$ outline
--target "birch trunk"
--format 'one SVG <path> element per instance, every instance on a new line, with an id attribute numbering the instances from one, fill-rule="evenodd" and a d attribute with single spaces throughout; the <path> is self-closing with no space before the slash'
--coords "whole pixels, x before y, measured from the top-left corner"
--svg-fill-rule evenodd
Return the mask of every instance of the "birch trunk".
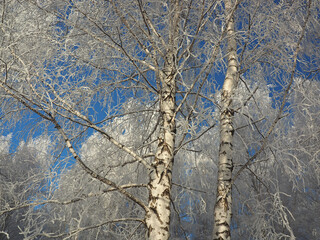
<path id="1" fill-rule="evenodd" d="M 148 231 L 148 239 L 153 240 L 167 240 L 171 236 L 169 231 L 171 210 L 170 211 L 171 200 L 172 170 L 174 157 L 175 139 L 176 130 L 175 121 L 176 109 L 175 105 L 176 85 L 176 76 L 177 72 L 175 58 L 176 60 L 177 49 L 178 23 L 180 12 L 180 0 L 170 0 L 170 12 L 173 14 L 169 21 L 169 36 L 164 63 L 164 69 L 157 74 L 160 81 L 161 88 L 159 93 L 160 105 L 160 112 L 161 116 L 160 129 L 158 139 L 158 144 L 153 165 L 154 170 L 151 171 L 148 185 L 149 193 L 149 202 L 145 220 Z"/>
<path id="2" fill-rule="evenodd" d="M 232 153 L 233 155 L 232 144 L 233 136 L 234 132 L 233 123 L 232 97 L 238 81 L 238 65 L 236 51 L 236 43 L 234 27 L 234 16 L 227 17 L 227 26 L 228 48 L 228 67 L 223 86 L 221 97 L 220 129 L 220 143 L 219 152 L 218 175 L 217 186 L 216 201 L 214 209 L 214 221 L 213 240 L 227 240 L 231 239 L 230 228 L 232 213 L 232 201 L 231 190 L 232 188 L 231 183 L 233 166 Z M 230 14 L 233 9 L 232 0 L 225 0 L 225 7 L 226 15 Z"/>
<path id="3" fill-rule="evenodd" d="M 172 179 L 173 156 L 175 143 L 175 90 L 176 92 L 175 79 L 174 54 L 169 52 L 167 56 L 165 70 L 160 74 L 161 86 L 160 101 L 161 127 L 158 139 L 158 145 L 153 164 L 154 170 L 151 171 L 150 178 L 148 186 L 149 190 L 149 210 L 146 214 L 146 223 L 148 231 L 148 239 L 153 240 L 162 240 L 169 239 L 170 211 L 170 202 Z"/>

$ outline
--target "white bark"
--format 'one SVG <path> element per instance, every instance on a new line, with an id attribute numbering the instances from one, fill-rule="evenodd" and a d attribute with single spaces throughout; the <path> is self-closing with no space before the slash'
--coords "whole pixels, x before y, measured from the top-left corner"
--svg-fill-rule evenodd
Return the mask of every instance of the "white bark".
<path id="1" fill-rule="evenodd" d="M 158 144 L 153 165 L 154 169 L 150 174 L 150 178 L 148 186 L 149 190 L 149 208 L 151 210 L 146 212 L 146 223 L 148 231 L 148 238 L 154 240 L 169 239 L 170 233 L 169 234 L 170 216 L 170 201 L 172 181 L 172 169 L 174 156 L 175 136 L 175 94 L 176 90 L 175 81 L 174 54 L 168 51 L 165 69 L 163 73 L 161 71 L 160 76 L 162 86 L 160 100 L 161 127 L 158 139 Z"/>
<path id="2" fill-rule="evenodd" d="M 220 129 L 220 147 L 219 152 L 218 175 L 216 201 L 214 209 L 214 222 L 213 239 L 222 240 L 231 239 L 230 229 L 232 210 L 232 199 L 231 192 L 232 186 L 231 182 L 232 178 L 233 163 L 232 156 L 233 152 L 232 147 L 232 142 L 234 130 L 232 117 L 234 113 L 232 107 L 232 97 L 238 81 L 239 76 L 238 73 L 238 66 L 236 50 L 236 43 L 234 27 L 234 19 L 232 15 L 227 21 L 228 53 L 228 67 L 223 86 L 221 97 Z M 226 0 L 225 5 L 225 9 L 228 16 L 233 8 L 232 1 L 230 0 Z"/>
<path id="3" fill-rule="evenodd" d="M 172 17 L 169 22 L 169 37 L 165 56 L 164 69 L 158 72 L 158 77 L 161 87 L 159 96 L 160 100 L 160 130 L 158 138 L 158 144 L 153 164 L 154 169 L 149 175 L 150 179 L 148 184 L 149 194 L 149 209 L 146 213 L 145 221 L 148 229 L 148 239 L 153 240 L 167 240 L 171 236 L 169 231 L 171 210 L 170 208 L 171 202 L 172 170 L 174 158 L 176 130 L 176 109 L 175 105 L 176 85 L 176 76 L 177 72 L 176 65 L 178 22 L 180 11 L 179 7 L 180 5 L 180 0 L 173 0 L 169 3 L 172 10 Z"/>

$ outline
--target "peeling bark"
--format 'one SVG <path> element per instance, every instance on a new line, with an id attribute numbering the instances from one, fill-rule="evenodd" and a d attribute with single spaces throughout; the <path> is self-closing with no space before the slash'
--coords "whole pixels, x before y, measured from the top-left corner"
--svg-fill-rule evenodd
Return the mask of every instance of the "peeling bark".
<path id="1" fill-rule="evenodd" d="M 233 162 L 232 157 L 233 151 L 232 146 L 233 134 L 234 134 L 233 119 L 234 112 L 232 109 L 232 99 L 234 91 L 237 86 L 239 76 L 238 73 L 238 66 L 236 50 L 236 43 L 234 27 L 234 18 L 232 14 L 227 20 L 228 52 L 228 67 L 223 86 L 221 97 L 220 128 L 220 141 L 219 154 L 218 173 L 217 188 L 216 201 L 214 209 L 214 221 L 213 240 L 231 240 L 230 228 L 232 212 L 232 199 L 231 192 L 232 186 L 231 182 L 232 178 Z M 225 0 L 225 7 L 226 15 L 230 14 L 234 8 L 232 0 Z"/>

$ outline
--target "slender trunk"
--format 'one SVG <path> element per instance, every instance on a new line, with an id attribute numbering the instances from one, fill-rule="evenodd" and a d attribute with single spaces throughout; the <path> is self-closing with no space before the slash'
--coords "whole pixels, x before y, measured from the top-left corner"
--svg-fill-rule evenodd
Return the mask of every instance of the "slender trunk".
<path id="1" fill-rule="evenodd" d="M 160 240 L 169 239 L 170 212 L 170 202 L 172 179 L 173 156 L 175 143 L 175 93 L 176 89 L 175 82 L 175 72 L 174 55 L 172 52 L 168 52 L 164 71 L 159 75 L 162 87 L 161 86 L 160 103 L 161 125 L 158 140 L 158 145 L 153 164 L 154 169 L 150 174 L 150 178 L 148 186 L 149 190 L 149 207 L 150 211 L 146 213 L 146 223 L 148 230 L 148 239 L 153 240 Z"/>
<path id="2" fill-rule="evenodd" d="M 239 76 L 238 73 L 238 65 L 236 51 L 236 43 L 234 27 L 234 18 L 232 16 L 228 18 L 226 26 L 227 27 L 228 47 L 228 67 L 223 86 L 221 97 L 220 129 L 220 137 L 219 158 L 217 188 L 216 201 L 214 209 L 214 221 L 213 240 L 227 240 L 231 239 L 230 228 L 232 212 L 231 180 L 232 176 L 233 164 L 232 156 L 233 152 L 232 148 L 233 132 L 234 134 L 233 122 L 232 97 L 238 81 Z M 226 15 L 230 14 L 233 7 L 232 4 L 232 0 L 226 0 L 225 5 Z"/>

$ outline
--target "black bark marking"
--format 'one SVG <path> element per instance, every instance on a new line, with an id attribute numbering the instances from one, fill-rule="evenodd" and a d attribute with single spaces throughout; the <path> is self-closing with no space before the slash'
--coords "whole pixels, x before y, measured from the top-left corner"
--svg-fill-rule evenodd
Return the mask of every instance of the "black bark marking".
<path id="1" fill-rule="evenodd" d="M 170 194 L 170 192 L 168 188 L 164 190 L 161 195 L 161 196 L 165 197 L 163 196 L 169 196 Z"/>

